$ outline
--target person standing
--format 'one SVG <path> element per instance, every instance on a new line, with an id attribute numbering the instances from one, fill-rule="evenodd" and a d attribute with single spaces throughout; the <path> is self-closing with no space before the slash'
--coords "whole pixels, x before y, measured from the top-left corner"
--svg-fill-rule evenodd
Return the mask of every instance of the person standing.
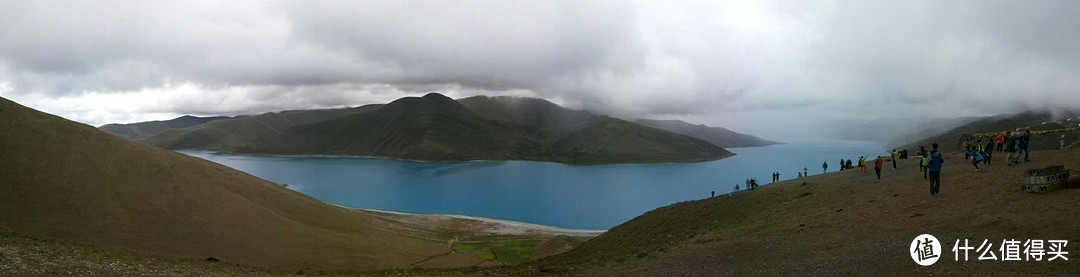
<path id="1" fill-rule="evenodd" d="M 840 168 L 839 171 L 843 171 L 845 169 L 844 166 L 844 159 L 841 159 L 839 164 Z"/>
<path id="2" fill-rule="evenodd" d="M 1008 152 L 1007 158 L 1006 165 L 1011 165 L 1016 162 L 1018 156 L 1016 152 L 1017 150 L 1017 139 L 1011 132 L 1007 134 L 1005 149 L 1006 152 Z"/>
<path id="3" fill-rule="evenodd" d="M 875 161 L 875 167 L 874 169 L 878 180 L 880 180 L 882 167 L 883 167 L 883 160 L 882 156 L 879 155 Z"/>
<path id="4" fill-rule="evenodd" d="M 1029 161 L 1029 156 L 1031 145 L 1031 134 L 1030 130 L 1025 130 L 1022 140 L 1024 143 L 1023 149 L 1024 151 L 1024 160 L 1025 162 Z"/>
<path id="5" fill-rule="evenodd" d="M 920 162 L 920 169 L 921 167 L 923 174 L 924 172 L 924 180 L 928 179 L 928 174 L 929 170 L 928 170 L 930 158 L 929 157 L 929 153 L 924 152 L 920 157 L 921 161 Z"/>
<path id="6" fill-rule="evenodd" d="M 828 167 L 827 162 L 823 162 L 823 174 L 826 173 L 827 173 L 827 169 Z"/>
<path id="7" fill-rule="evenodd" d="M 998 134 L 997 138 L 996 143 L 997 151 L 1000 152 L 1004 151 L 1005 140 L 1005 136 L 1004 132 L 999 134 Z"/>
<path id="8" fill-rule="evenodd" d="M 1020 162 L 1021 155 L 1025 154 L 1026 144 L 1027 144 L 1023 133 L 1017 132 L 1015 136 L 1016 143 L 1016 155 L 1015 160 L 1016 158 L 1016 164 Z"/>
<path id="9" fill-rule="evenodd" d="M 986 154 L 984 158 L 984 164 L 989 165 L 990 165 L 992 158 L 993 153 L 995 150 L 995 142 L 992 140 L 988 140 L 987 144 L 984 148 L 986 152 Z"/>
<path id="10" fill-rule="evenodd" d="M 860 156 L 859 159 L 858 165 L 863 173 L 866 173 L 866 163 L 865 156 Z"/>
<path id="11" fill-rule="evenodd" d="M 938 196 L 940 191 L 940 175 L 944 161 L 941 153 L 938 149 L 938 143 L 932 143 L 932 149 L 930 153 L 929 170 L 929 174 L 930 192 L 933 197 Z"/>
<path id="12" fill-rule="evenodd" d="M 892 164 L 895 170 L 897 167 L 897 160 L 899 156 L 899 155 L 896 149 L 893 149 L 891 156 Z"/>
<path id="13" fill-rule="evenodd" d="M 808 172 L 806 167 L 804 167 L 803 177 L 804 175 L 804 177 L 808 177 Z"/>

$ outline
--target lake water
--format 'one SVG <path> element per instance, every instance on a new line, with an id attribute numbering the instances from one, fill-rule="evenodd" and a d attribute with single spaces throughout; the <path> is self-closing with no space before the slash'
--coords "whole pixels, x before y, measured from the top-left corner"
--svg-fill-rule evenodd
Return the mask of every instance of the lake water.
<path id="1" fill-rule="evenodd" d="M 737 183 L 741 188 L 746 178 L 754 177 L 763 185 L 769 183 L 771 172 L 780 171 L 782 180 L 793 179 L 805 166 L 812 175 L 822 173 L 821 163 L 828 161 L 830 171 L 835 171 L 841 158 L 857 161 L 858 155 L 873 156 L 883 154 L 884 144 L 876 142 L 823 140 L 799 142 L 761 147 L 728 149 L 738 154 L 730 158 L 709 162 L 685 164 L 627 164 L 584 166 L 570 166 L 556 163 L 515 161 L 485 162 L 419 162 L 366 158 L 328 157 L 287 157 L 231 155 L 194 151 L 181 152 L 225 165 L 274 182 L 288 184 L 289 188 L 328 202 L 349 207 L 429 214 L 457 214 L 526 222 L 567 228 L 588 229 L 608 229 L 653 209 L 678 202 L 706 198 L 714 191 L 719 195 L 731 192 Z"/>

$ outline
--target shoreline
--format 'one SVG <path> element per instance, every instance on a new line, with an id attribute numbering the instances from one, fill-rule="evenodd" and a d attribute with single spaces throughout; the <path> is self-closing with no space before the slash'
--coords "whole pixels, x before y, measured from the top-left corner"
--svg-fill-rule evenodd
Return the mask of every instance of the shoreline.
<path id="1" fill-rule="evenodd" d="M 687 164 L 709 162 L 730 158 L 738 154 L 729 151 L 730 155 L 723 155 L 714 159 L 691 160 L 681 161 L 648 162 L 644 161 L 638 162 L 621 162 L 599 163 L 567 163 L 554 161 L 538 160 L 517 160 L 513 159 L 501 160 L 478 159 L 466 160 L 451 160 L 443 161 L 421 160 L 380 156 L 352 155 L 312 154 L 280 154 L 258 153 L 240 153 L 221 151 L 197 149 L 165 149 L 183 154 L 182 152 L 202 152 L 214 155 L 227 155 L 240 156 L 263 157 L 290 158 L 337 158 L 360 159 L 385 160 L 414 162 L 425 163 L 451 163 L 474 162 L 530 162 L 551 163 L 569 166 L 593 166 L 614 165 L 637 164 Z M 765 147 L 763 146 L 754 146 L 757 147 Z"/>
<path id="2" fill-rule="evenodd" d="M 371 209 L 354 208 L 331 203 L 326 203 L 349 210 L 363 212 L 404 223 L 415 224 L 431 227 L 440 224 L 454 221 L 471 222 L 479 223 L 472 226 L 483 230 L 479 232 L 502 235 L 562 235 L 578 237 L 594 237 L 609 231 L 607 230 L 573 229 L 525 222 L 455 214 L 423 214 Z"/>

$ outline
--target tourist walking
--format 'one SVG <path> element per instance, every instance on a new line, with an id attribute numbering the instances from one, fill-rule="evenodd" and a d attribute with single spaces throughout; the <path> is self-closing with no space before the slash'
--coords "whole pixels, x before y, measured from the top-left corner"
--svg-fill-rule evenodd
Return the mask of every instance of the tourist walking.
<path id="1" fill-rule="evenodd" d="M 989 165 L 991 163 L 995 145 L 996 145 L 994 141 L 993 140 L 989 140 L 984 148 L 985 150 L 984 164 Z"/>
<path id="2" fill-rule="evenodd" d="M 880 180 L 882 167 L 883 167 L 883 160 L 882 156 L 879 155 L 875 161 L 875 168 L 874 168 L 877 178 L 877 180 Z"/>
<path id="3" fill-rule="evenodd" d="M 933 142 L 931 153 L 930 151 L 929 174 L 930 192 L 932 196 L 936 197 L 940 191 L 940 174 L 944 160 L 941 153 L 938 149 L 938 144 Z"/>
<path id="4" fill-rule="evenodd" d="M 827 173 L 827 169 L 828 167 L 827 162 L 823 162 L 823 166 L 822 164 L 823 170 L 823 174 L 826 173 Z"/>

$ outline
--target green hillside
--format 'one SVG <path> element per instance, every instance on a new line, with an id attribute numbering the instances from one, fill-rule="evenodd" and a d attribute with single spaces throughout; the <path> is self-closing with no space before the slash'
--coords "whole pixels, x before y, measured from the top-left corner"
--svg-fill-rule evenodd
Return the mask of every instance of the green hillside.
<path id="1" fill-rule="evenodd" d="M 498 97 L 477 96 L 456 100 L 461 104 L 484 117 L 496 120 L 510 126 L 518 127 L 527 134 L 542 141 L 551 142 L 564 138 L 574 132 L 587 127 L 607 117 L 592 114 L 586 111 L 574 110 L 567 109 L 543 99 L 534 98 L 512 97 L 502 96 Z"/>
<path id="2" fill-rule="evenodd" d="M 327 120 L 376 109 L 382 105 L 367 105 L 359 107 L 339 109 L 305 110 L 287 111 L 250 116 L 246 116 L 223 120 L 219 120 L 183 129 L 176 128 L 167 130 L 139 140 L 138 141 L 144 144 L 170 149 L 198 149 L 222 151 L 230 151 L 234 148 L 244 146 L 254 140 L 264 137 L 278 135 L 292 127 Z"/>
<path id="3" fill-rule="evenodd" d="M 128 124 L 107 124 L 98 128 L 111 134 L 123 137 L 128 139 L 135 140 L 147 137 L 159 133 L 168 129 L 181 129 L 203 124 L 212 121 L 228 119 L 232 117 L 219 116 L 217 117 L 198 117 L 186 115 L 169 120 L 141 122 Z"/>
<path id="4" fill-rule="evenodd" d="M 288 130 L 280 135 L 263 137 L 255 140 L 250 146 L 234 149 L 242 153 L 298 154 L 323 154 L 390 157 L 421 160 L 442 161 L 446 160 L 509 159 L 517 157 L 531 157 L 549 155 L 538 143 L 506 126 L 479 116 L 453 100 L 438 94 L 429 94 L 423 97 L 408 97 L 396 100 L 376 110 L 335 119 L 301 126 Z"/>
<path id="5" fill-rule="evenodd" d="M 776 142 L 765 140 L 755 136 L 735 132 L 728 129 L 717 127 L 712 127 L 701 124 L 695 125 L 679 120 L 665 120 L 637 119 L 633 122 L 639 124 L 646 126 L 676 133 L 704 140 L 714 145 L 725 148 L 742 147 L 750 147 L 763 146 L 777 144 Z"/>

